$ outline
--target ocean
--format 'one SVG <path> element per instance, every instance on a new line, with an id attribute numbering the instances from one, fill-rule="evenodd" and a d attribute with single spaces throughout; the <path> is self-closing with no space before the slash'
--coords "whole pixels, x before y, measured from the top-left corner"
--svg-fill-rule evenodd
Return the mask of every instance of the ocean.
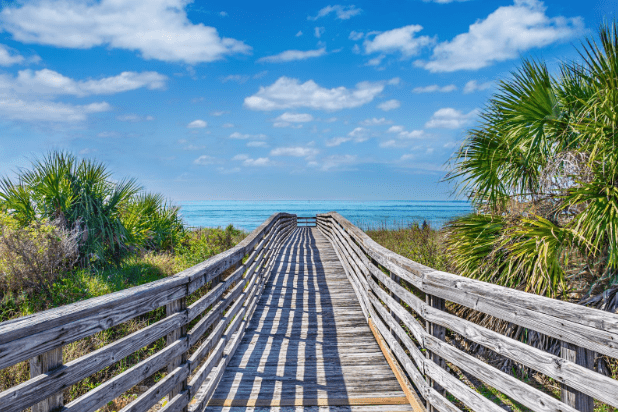
<path id="1" fill-rule="evenodd" d="M 284 212 L 296 214 L 300 216 L 310 216 L 331 211 L 336 211 L 353 223 L 363 229 L 387 227 L 391 229 L 405 227 L 411 224 L 427 221 L 432 227 L 437 228 L 441 227 L 452 218 L 470 213 L 472 209 L 468 201 L 187 201 L 178 203 L 181 207 L 181 214 L 186 224 L 193 227 L 224 227 L 230 224 L 247 231 L 251 231 L 257 227 L 271 215 L 276 212 Z"/>

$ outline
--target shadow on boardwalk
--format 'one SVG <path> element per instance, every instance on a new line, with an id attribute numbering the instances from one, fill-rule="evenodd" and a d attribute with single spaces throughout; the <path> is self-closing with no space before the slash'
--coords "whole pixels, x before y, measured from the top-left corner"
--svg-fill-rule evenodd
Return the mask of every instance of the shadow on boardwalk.
<path id="1" fill-rule="evenodd" d="M 286 241 L 278 256 L 246 334 L 226 370 L 206 411 L 272 410 L 335 411 L 381 410 L 368 406 L 358 409 L 349 405 L 350 399 L 377 395 L 394 396 L 403 394 L 369 330 L 351 286 L 333 249 L 321 233 L 311 228 L 297 228 Z M 410 410 L 400 404 L 387 410 Z M 376 360 L 384 367 L 376 366 Z"/>

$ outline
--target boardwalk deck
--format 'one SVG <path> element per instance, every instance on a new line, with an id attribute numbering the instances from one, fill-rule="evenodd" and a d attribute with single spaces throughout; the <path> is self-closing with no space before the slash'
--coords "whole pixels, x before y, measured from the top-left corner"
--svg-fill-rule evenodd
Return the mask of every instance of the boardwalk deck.
<path id="1" fill-rule="evenodd" d="M 296 228 L 288 238 L 273 268 L 258 306 L 241 343 L 226 369 L 222 378 L 206 409 L 210 412 L 250 410 L 261 411 L 336 411 L 399 412 L 412 410 L 399 384 L 380 349 L 363 315 L 354 291 L 332 246 L 317 228 Z"/>

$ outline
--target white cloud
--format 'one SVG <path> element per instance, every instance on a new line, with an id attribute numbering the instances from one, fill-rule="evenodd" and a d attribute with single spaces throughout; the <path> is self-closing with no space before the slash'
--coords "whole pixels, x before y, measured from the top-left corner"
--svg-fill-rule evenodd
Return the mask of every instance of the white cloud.
<path id="1" fill-rule="evenodd" d="M 187 125 L 187 128 L 203 128 L 207 127 L 207 122 L 203 120 L 199 119 L 198 119 L 191 122 Z"/>
<path id="2" fill-rule="evenodd" d="M 435 85 L 431 85 L 422 87 L 417 87 L 412 90 L 413 92 L 418 94 L 423 93 L 431 93 L 438 92 L 445 93 L 452 92 L 457 90 L 457 86 L 453 84 L 448 85 L 444 86 L 438 86 L 437 84 L 433 84 Z"/>
<path id="3" fill-rule="evenodd" d="M 583 31 L 584 25 L 582 18 L 578 17 L 572 18 L 559 17 L 549 18 L 545 13 L 546 8 L 540 0 L 515 0 L 513 5 L 500 7 L 483 20 L 479 20 L 470 26 L 468 32 L 457 35 L 454 39 L 440 43 L 434 48 L 430 61 L 418 61 L 414 63 L 432 72 L 450 72 L 460 70 L 476 70 L 490 65 L 496 62 L 517 58 L 521 53 L 534 48 L 541 48 L 553 43 L 571 38 Z"/>
<path id="4" fill-rule="evenodd" d="M 257 62 L 261 63 L 265 62 L 276 63 L 294 61 L 301 60 L 305 60 L 311 58 L 318 57 L 322 56 L 326 54 L 326 48 L 320 48 L 322 49 L 304 51 L 296 50 L 288 50 L 276 55 L 269 56 L 263 57 L 257 60 Z"/>
<path id="5" fill-rule="evenodd" d="M 246 166 L 266 166 L 271 164 L 272 162 L 268 159 L 270 158 L 263 157 L 255 159 L 249 157 L 248 155 L 244 154 L 240 154 L 233 157 L 232 160 L 237 161 L 242 161 L 243 165 Z"/>
<path id="6" fill-rule="evenodd" d="M 316 38 L 320 38 L 325 31 L 325 28 L 323 27 L 315 27 L 314 30 L 314 35 Z"/>
<path id="7" fill-rule="evenodd" d="M 301 122 L 299 123 L 309 122 L 315 120 L 311 114 L 303 113 L 295 113 L 285 112 L 279 116 L 274 120 L 284 122 L 292 122 L 296 123 Z"/>
<path id="8" fill-rule="evenodd" d="M 341 144 L 352 140 L 352 138 L 350 137 L 334 137 L 334 138 L 327 140 L 325 144 L 328 147 L 333 147 L 341 145 Z"/>
<path id="9" fill-rule="evenodd" d="M 357 41 L 363 38 L 364 37 L 364 33 L 362 32 L 351 31 L 349 35 L 349 39 L 355 41 Z"/>
<path id="10" fill-rule="evenodd" d="M 233 132 L 229 137 L 233 139 L 263 139 L 267 137 L 266 135 L 262 134 L 254 134 L 256 135 L 248 134 L 242 134 L 238 132 Z"/>
<path id="11" fill-rule="evenodd" d="M 366 64 L 368 66 L 376 66 L 380 65 L 382 61 L 386 56 L 387 55 L 382 54 L 378 56 L 369 60 L 368 61 Z"/>
<path id="12" fill-rule="evenodd" d="M 411 140 L 424 138 L 427 137 L 426 133 L 422 130 L 417 130 L 407 131 L 403 126 L 397 125 L 389 128 L 387 132 L 395 134 L 395 138 L 384 141 L 380 143 L 380 147 L 405 147 L 411 144 Z"/>
<path id="13" fill-rule="evenodd" d="M 348 136 L 358 143 L 361 142 L 368 140 L 369 136 L 368 131 L 367 129 L 361 127 L 357 127 L 350 132 L 349 131 Z"/>
<path id="14" fill-rule="evenodd" d="M 225 123 L 220 126 L 223 128 L 233 128 L 234 126 L 234 124 L 230 123 Z"/>
<path id="15" fill-rule="evenodd" d="M 221 80 L 222 83 L 226 83 L 230 81 L 233 81 L 242 84 L 249 80 L 250 76 L 246 75 L 227 75 L 229 76 L 222 77 Z"/>
<path id="16" fill-rule="evenodd" d="M 193 163 L 199 165 L 208 165 L 220 163 L 221 162 L 217 159 L 211 156 L 205 155 L 203 155 L 195 159 Z"/>
<path id="17" fill-rule="evenodd" d="M 382 103 L 377 106 L 378 108 L 384 111 L 388 111 L 399 108 L 401 105 L 400 101 L 399 101 L 395 99 L 391 99 L 393 100 L 389 100 Z"/>
<path id="18" fill-rule="evenodd" d="M 228 13 L 224 11 L 222 11 L 218 14 L 222 17 L 227 17 L 228 15 Z"/>
<path id="19" fill-rule="evenodd" d="M 463 92 L 465 94 L 473 93 L 473 92 L 485 90 L 491 87 L 493 83 L 491 82 L 479 83 L 475 80 L 471 80 L 466 83 L 464 87 Z"/>
<path id="20" fill-rule="evenodd" d="M 22 63 L 26 59 L 3 44 L 0 44 L 0 66 L 10 66 L 14 64 Z"/>
<path id="21" fill-rule="evenodd" d="M 251 141 L 246 144 L 247 147 L 267 147 L 267 143 L 263 141 Z"/>
<path id="22" fill-rule="evenodd" d="M 78 0 L 53 1 L 49 0 L 36 0 L 25 4 L 20 3 L 12 7 L 5 7 L 0 13 L 2 29 L 12 34 L 14 39 L 23 43 L 33 43 L 68 48 L 86 49 L 99 46 L 135 51 L 139 51 L 144 59 L 155 59 L 165 61 L 180 61 L 190 64 L 215 61 L 232 54 L 250 52 L 251 48 L 242 42 L 231 38 L 221 38 L 215 28 L 200 24 L 193 24 L 187 17 L 185 8 L 189 2 L 185 0 L 133 0 L 129 2 L 113 0 L 102 0 L 98 2 L 86 2 Z"/>
<path id="23" fill-rule="evenodd" d="M 152 90 L 165 88 L 167 77 L 156 72 L 124 72 L 119 75 L 95 80 L 87 80 L 77 81 L 52 70 L 46 69 L 35 71 L 27 69 L 18 72 L 17 78 L 9 80 L 14 91 L 23 94 L 74 95 L 82 97 L 90 95 L 114 94 L 144 87 Z"/>
<path id="24" fill-rule="evenodd" d="M 478 110 L 473 110 L 466 114 L 458 110 L 451 108 L 442 108 L 435 112 L 430 119 L 425 125 L 426 128 L 439 128 L 456 129 L 468 125 L 478 113 Z"/>
<path id="25" fill-rule="evenodd" d="M 342 20 L 346 20 L 363 12 L 354 5 L 344 6 L 340 5 L 336 5 L 332 6 L 330 5 L 323 8 L 318 12 L 317 16 L 313 17 L 309 16 L 307 20 L 316 20 L 322 17 L 324 17 L 332 13 L 336 13 L 336 18 Z"/>
<path id="26" fill-rule="evenodd" d="M 390 120 L 388 120 L 383 117 L 378 119 L 378 118 L 373 117 L 375 118 L 367 119 L 366 119 L 360 122 L 359 124 L 363 126 L 370 126 L 381 125 L 390 124 L 393 122 Z"/>
<path id="27" fill-rule="evenodd" d="M 302 31 L 298 31 L 295 36 L 298 37 L 302 36 L 303 34 L 303 32 Z"/>
<path id="28" fill-rule="evenodd" d="M 218 117 L 223 115 L 229 113 L 229 111 L 213 111 L 215 112 L 211 112 L 210 115 Z"/>
<path id="29" fill-rule="evenodd" d="M 303 157 L 309 157 L 317 155 L 320 151 L 314 148 L 304 147 L 298 147 L 282 147 L 273 149 L 270 153 L 271 156 L 282 156 Z"/>
<path id="30" fill-rule="evenodd" d="M 383 91 L 386 82 L 359 82 L 354 89 L 348 89 L 342 86 L 330 89 L 321 87 L 312 80 L 302 83 L 297 79 L 281 77 L 273 84 L 266 87 L 261 87 L 257 93 L 244 99 L 244 106 L 250 109 L 267 111 L 272 110 L 298 108 L 303 107 L 330 111 L 358 107 L 370 102 Z"/>
<path id="31" fill-rule="evenodd" d="M 405 58 L 417 55 L 423 47 L 431 45 L 435 42 L 433 38 L 426 36 L 415 37 L 416 33 L 422 30 L 423 27 L 419 25 L 410 25 L 384 32 L 376 35 L 373 40 L 367 39 L 364 43 L 365 53 L 368 54 L 377 52 L 384 53 L 393 53 L 400 52 Z"/>

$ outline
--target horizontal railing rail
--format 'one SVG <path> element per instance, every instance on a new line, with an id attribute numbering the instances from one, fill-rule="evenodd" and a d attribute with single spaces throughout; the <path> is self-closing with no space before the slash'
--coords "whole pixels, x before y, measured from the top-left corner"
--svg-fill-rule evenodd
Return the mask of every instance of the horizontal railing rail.
<path id="1" fill-rule="evenodd" d="M 0 370 L 29 359 L 31 379 L 0 392 L 0 412 L 19 412 L 31 406 L 33 412 L 57 410 L 87 412 L 97 410 L 128 391 L 163 368 L 167 368 L 167 374 L 123 408 L 123 412 L 147 411 L 169 393 L 169 400 L 160 411 L 164 412 L 201 410 L 221 377 L 222 373 L 243 336 L 246 325 L 257 304 L 275 255 L 285 239 L 297 224 L 295 215 L 279 213 L 273 215 L 236 246 L 176 275 L 154 282 L 12 320 L 0 323 Z M 93 352 L 63 364 L 63 347 L 164 307 L 166 314 L 164 318 L 110 343 Z M 98 372 L 117 363 L 161 338 L 165 338 L 166 346 L 68 403 L 63 402 L 63 391 Z M 190 295 L 194 303 L 187 304 Z"/>
<path id="2" fill-rule="evenodd" d="M 297 217 L 297 226 L 300 227 L 315 227 L 317 224 L 317 220 L 316 216 L 308 217 L 299 217 L 301 216 Z"/>
<path id="3" fill-rule="evenodd" d="M 449 371 L 459 371 L 472 376 L 533 411 L 593 411 L 594 399 L 618 409 L 618 382 L 594 370 L 595 353 L 618 359 L 618 315 L 599 310 L 527 293 L 435 270 L 400 256 L 376 243 L 363 232 L 336 212 L 317 215 L 317 226 L 332 243 L 354 288 L 365 316 L 379 341 L 385 340 L 388 350 L 399 363 L 393 368 L 402 372 L 403 385 L 414 410 L 458 411 L 457 403 L 475 411 L 504 411 L 501 407 Z M 460 305 L 560 341 L 562 356 L 557 356 L 452 314 L 446 310 L 446 301 Z M 560 385 L 560 399 L 489 364 L 452 344 L 455 337 L 465 339 L 554 380 Z"/>

